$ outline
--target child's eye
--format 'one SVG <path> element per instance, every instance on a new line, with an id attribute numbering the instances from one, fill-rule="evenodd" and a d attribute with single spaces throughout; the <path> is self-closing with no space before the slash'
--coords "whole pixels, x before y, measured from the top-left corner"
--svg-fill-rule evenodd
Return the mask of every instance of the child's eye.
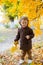
<path id="1" fill-rule="evenodd" d="M 24 25 L 24 22 L 23 23 Z"/>
<path id="2" fill-rule="evenodd" d="M 25 24 L 27 23 L 26 21 Z"/>
<path id="3" fill-rule="evenodd" d="M 27 23 L 26 21 L 25 23 Z"/>

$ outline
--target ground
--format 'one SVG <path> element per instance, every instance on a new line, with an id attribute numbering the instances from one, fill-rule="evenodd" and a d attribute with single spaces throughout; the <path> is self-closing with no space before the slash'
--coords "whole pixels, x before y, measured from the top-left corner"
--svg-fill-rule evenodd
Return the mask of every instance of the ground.
<path id="1" fill-rule="evenodd" d="M 17 31 L 17 29 L 3 29 L 1 30 L 0 28 L 0 63 L 2 63 L 3 65 L 7 65 L 6 64 L 8 65 L 18 65 L 17 64 L 20 58 L 20 54 L 18 53 L 21 51 L 16 51 L 13 55 L 9 50 L 13 45 L 13 41 L 16 35 Z M 41 59 L 41 60 L 42 61 L 43 60 L 43 57 L 42 57 L 42 58 L 40 58 L 41 56 L 42 55 L 43 56 L 43 53 L 42 54 L 43 51 L 43 34 L 39 36 L 35 38 L 35 36 L 32 40 L 32 43 L 36 43 L 34 44 L 36 45 L 33 44 L 34 46 L 32 50 L 33 54 L 33 58 L 35 58 L 32 60 L 35 60 L 36 63 L 37 61 L 34 59 L 37 59 L 38 61 L 39 63 L 40 60 L 38 60 Z M 25 64 L 28 65 L 26 63 L 22 64 L 25 65 Z M 7 64 L 7 62 L 9 60 L 8 64 Z M 41 64 L 41 63 L 38 64 L 42 65 Z M 32 65 L 34 64 L 33 62 Z M 36 58 L 38 57 L 38 59 Z M 38 65 L 37 63 L 36 65 Z M 42 31 L 43 31 L 43 30 L 42 29 Z M 35 49 L 35 47 L 36 47 L 36 48 Z M 6 52 L 6 50 L 7 50 L 7 51 Z M 40 51 L 39 52 L 39 50 L 40 50 Z M 35 54 L 35 52 L 36 52 L 36 53 Z M 4 61 L 5 62 L 3 62 L 3 61 Z M 1 65 L 1 64 L 0 64 L 0 65 Z"/>

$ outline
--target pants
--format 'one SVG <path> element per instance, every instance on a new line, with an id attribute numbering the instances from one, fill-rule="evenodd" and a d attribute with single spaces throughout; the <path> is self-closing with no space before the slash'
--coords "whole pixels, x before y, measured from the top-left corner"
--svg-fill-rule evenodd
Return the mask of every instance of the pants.
<path id="1" fill-rule="evenodd" d="M 22 50 L 21 53 L 22 53 L 21 58 L 23 61 L 26 54 L 27 52 L 28 56 L 28 59 L 32 60 L 32 54 L 31 50 L 26 51 Z"/>

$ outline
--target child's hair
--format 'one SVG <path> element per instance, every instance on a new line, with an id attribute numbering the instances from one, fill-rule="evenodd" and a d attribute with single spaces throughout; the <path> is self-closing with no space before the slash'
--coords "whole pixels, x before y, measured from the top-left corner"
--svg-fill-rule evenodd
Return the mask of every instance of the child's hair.
<path id="1" fill-rule="evenodd" d="M 23 20 L 27 20 L 27 22 L 29 22 L 28 17 L 24 16 L 20 18 L 19 23 L 21 26 L 21 21 Z"/>

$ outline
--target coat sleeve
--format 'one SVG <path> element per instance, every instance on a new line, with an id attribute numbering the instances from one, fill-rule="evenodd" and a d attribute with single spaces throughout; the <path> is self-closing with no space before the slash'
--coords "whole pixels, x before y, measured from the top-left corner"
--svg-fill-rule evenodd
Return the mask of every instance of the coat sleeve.
<path id="1" fill-rule="evenodd" d="M 14 40 L 14 41 L 18 41 L 20 37 L 20 30 L 19 28 L 15 39 Z"/>
<path id="2" fill-rule="evenodd" d="M 30 36 L 29 34 L 30 38 L 31 40 L 34 36 L 33 30 L 31 28 L 30 31 Z"/>

